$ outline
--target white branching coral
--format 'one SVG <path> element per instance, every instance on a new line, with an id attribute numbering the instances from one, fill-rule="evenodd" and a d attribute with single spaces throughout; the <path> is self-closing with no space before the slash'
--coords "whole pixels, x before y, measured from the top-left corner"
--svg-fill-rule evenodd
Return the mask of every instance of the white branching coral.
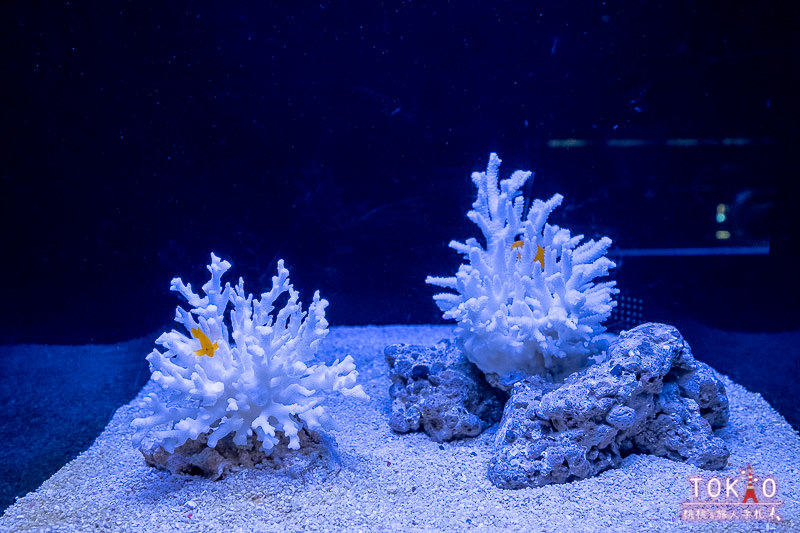
<path id="1" fill-rule="evenodd" d="M 454 277 L 427 277 L 427 283 L 456 291 L 433 296 L 444 317 L 458 321 L 456 336 L 466 355 L 485 373 L 498 375 L 501 383 L 509 384 L 525 375 L 538 374 L 560 378 L 586 365 L 589 358 L 602 352 L 607 341 L 602 323 L 609 316 L 615 304 L 611 296 L 618 292 L 613 281 L 595 283 L 593 279 L 605 275 L 616 265 L 604 255 L 612 241 L 607 237 L 582 243 L 583 235 L 571 236 L 569 230 L 547 223 L 548 216 L 564 199 L 558 193 L 545 202 L 536 198 L 525 214 L 525 201 L 520 190 L 532 173 L 518 170 L 498 184 L 498 173 L 501 160 L 492 152 L 486 172 L 473 172 L 472 179 L 478 189 L 477 198 L 466 216 L 480 228 L 485 240 L 485 248 L 473 237 L 464 243 L 453 241 L 448 245 L 465 256 L 469 263 L 461 265 Z"/>
<path id="2" fill-rule="evenodd" d="M 327 395 L 335 392 L 363 399 L 369 398 L 356 381 L 358 375 L 351 355 L 328 366 L 311 362 L 320 342 L 328 333 L 325 311 L 328 302 L 315 293 L 307 312 L 303 312 L 298 293 L 289 282 L 289 272 L 279 260 L 277 275 L 272 277 L 272 288 L 258 299 L 245 293 L 243 279 L 233 288 L 228 282 L 222 288 L 221 277 L 232 265 L 211 253 L 211 278 L 202 288 L 206 296 L 201 297 L 179 278 L 172 279 L 171 288 L 186 299 L 191 310 L 177 306 L 175 320 L 185 327 L 186 333 L 173 330 L 160 336 L 155 342 L 167 349 L 163 354 L 156 348 L 148 355 L 153 381 L 172 394 L 165 404 L 155 393 L 145 397 L 144 404 L 153 414 L 134 420 L 134 446 L 139 446 L 148 432 L 159 425 L 167 427 L 153 432 L 157 443 L 169 452 L 204 433 L 208 433 L 208 446 L 212 448 L 224 437 L 231 435 L 235 444 L 244 445 L 249 435 L 255 434 L 268 456 L 283 433 L 289 440 L 289 448 L 296 449 L 300 446 L 298 432 L 303 428 L 313 431 L 328 428 L 331 422 L 322 403 Z M 275 309 L 277 300 L 286 301 L 285 306 Z"/>

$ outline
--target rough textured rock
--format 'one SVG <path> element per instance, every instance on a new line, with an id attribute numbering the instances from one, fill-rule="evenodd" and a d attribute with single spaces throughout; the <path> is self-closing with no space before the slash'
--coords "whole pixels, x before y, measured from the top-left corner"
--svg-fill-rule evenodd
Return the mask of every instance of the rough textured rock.
<path id="1" fill-rule="evenodd" d="M 214 480 L 221 479 L 232 472 L 261 465 L 277 470 L 282 470 L 292 476 L 301 474 L 318 464 L 330 464 L 337 461 L 336 444 L 316 432 L 309 433 L 303 428 L 298 434 L 301 446 L 299 450 L 292 450 L 288 448 L 289 439 L 281 435 L 280 442 L 274 447 L 270 455 L 266 455 L 256 437 L 252 434 L 244 447 L 234 444 L 231 437 L 223 438 L 214 449 L 207 446 L 208 433 L 204 433 L 175 449 L 175 453 L 169 453 L 160 446 L 153 446 L 140 450 L 147 465 L 176 474 L 198 475 Z"/>
<path id="2" fill-rule="evenodd" d="M 466 359 L 459 349 L 446 340 L 434 346 L 424 346 L 396 344 L 385 347 L 384 354 L 390 369 L 391 386 L 390 395 L 393 399 L 390 427 L 400 433 L 422 430 L 434 440 L 438 442 L 479 435 L 484 429 L 500 420 L 507 395 L 489 386 L 478 368 Z"/>
<path id="3" fill-rule="evenodd" d="M 721 439 L 713 436 L 713 430 L 727 425 L 729 410 L 724 387 L 706 364 L 695 360 L 689 347 L 676 328 L 665 324 L 647 323 L 623 333 L 609 347 L 607 360 L 572 375 L 561 385 L 548 383 L 538 377 L 528 378 L 514 386 L 495 440 L 495 452 L 489 467 L 489 478 L 500 488 L 518 488 L 566 482 L 591 476 L 619 465 L 628 454 L 651 454 L 689 463 L 707 469 L 722 469 L 726 464 L 729 453 Z"/>

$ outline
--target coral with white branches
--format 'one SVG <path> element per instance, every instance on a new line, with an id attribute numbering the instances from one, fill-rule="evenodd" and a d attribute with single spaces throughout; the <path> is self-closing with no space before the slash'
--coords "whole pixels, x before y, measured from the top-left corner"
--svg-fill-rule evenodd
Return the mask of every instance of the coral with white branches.
<path id="1" fill-rule="evenodd" d="M 328 304 L 316 291 L 307 313 L 302 310 L 298 294 L 289 282 L 289 273 L 282 261 L 278 261 L 278 274 L 272 277 L 272 288 L 258 299 L 245 293 L 243 279 L 233 288 L 228 282 L 222 288 L 221 277 L 232 265 L 211 253 L 211 278 L 202 288 L 206 296 L 201 297 L 179 278 L 172 279 L 171 288 L 186 298 L 191 310 L 177 307 L 175 320 L 186 328 L 186 332 L 172 331 L 161 335 L 155 342 L 167 349 L 163 354 L 156 348 L 148 355 L 153 381 L 173 394 L 166 404 L 154 393 L 146 397 L 143 402 L 154 414 L 133 420 L 135 446 L 139 446 L 147 433 L 158 426 L 167 426 L 153 432 L 157 443 L 170 453 L 190 439 L 196 439 L 203 433 L 208 433 L 208 446 L 212 448 L 225 437 L 231 434 L 234 444 L 244 445 L 249 435 L 255 435 L 268 456 L 283 434 L 289 439 L 289 448 L 296 449 L 300 446 L 298 432 L 304 428 L 312 432 L 328 427 L 331 422 L 321 404 L 327 395 L 335 392 L 363 399 L 369 398 L 356 381 L 358 375 L 351 355 L 328 366 L 311 362 L 320 342 L 328 333 L 324 310 Z M 275 308 L 276 302 L 284 293 L 288 299 L 283 307 Z"/>
<path id="2" fill-rule="evenodd" d="M 595 283 L 593 279 L 605 275 L 616 265 L 604 255 L 612 241 L 607 237 L 582 243 L 583 235 L 571 236 L 569 230 L 547 223 L 548 216 L 564 199 L 559 193 L 545 201 L 536 199 L 524 214 L 525 200 L 519 190 L 533 173 L 518 170 L 498 184 L 498 172 L 501 160 L 492 152 L 486 172 L 473 172 L 472 179 L 478 189 L 477 198 L 467 215 L 480 229 L 487 243 L 485 248 L 473 237 L 464 243 L 453 241 L 448 245 L 465 256 L 469 263 L 461 265 L 454 277 L 428 277 L 425 282 L 456 291 L 436 294 L 434 298 L 444 317 L 458 321 L 456 336 L 467 357 L 487 374 L 496 374 L 501 386 L 508 386 L 525 375 L 540 374 L 560 379 L 587 364 L 589 357 L 602 354 L 608 340 L 603 323 L 616 304 L 611 296 L 618 292 L 613 281 Z"/>

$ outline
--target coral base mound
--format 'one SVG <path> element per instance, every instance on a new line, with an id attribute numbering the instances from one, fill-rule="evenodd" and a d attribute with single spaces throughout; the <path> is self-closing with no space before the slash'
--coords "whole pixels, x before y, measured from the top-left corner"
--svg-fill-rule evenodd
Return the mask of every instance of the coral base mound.
<path id="1" fill-rule="evenodd" d="M 440 442 L 461 438 L 477 436 L 488 427 L 500 420 L 507 395 L 488 385 L 481 372 L 451 342 L 443 341 L 432 347 L 402 344 L 389 345 L 384 351 L 392 383 L 390 394 L 393 399 L 391 417 L 388 423 L 393 430 L 400 433 L 422 430 L 435 441 Z"/>
<path id="2" fill-rule="evenodd" d="M 572 375 L 561 386 L 548 383 L 538 377 L 526 379 L 514 386 L 495 439 L 495 453 L 489 464 L 489 477 L 496 486 L 503 488 L 517 488 L 567 482 L 592 476 L 621 464 L 625 457 L 632 454 L 648 454 L 688 463 L 704 469 L 723 469 L 726 465 L 730 452 L 721 438 L 714 436 L 713 430 L 728 425 L 729 407 L 724 385 L 707 365 L 694 359 L 688 344 L 674 327 L 665 324 L 647 323 L 623 333 L 609 347 L 609 359 Z"/>
<path id="3" fill-rule="evenodd" d="M 254 435 L 249 436 L 245 445 L 236 445 L 231 435 L 219 441 L 213 449 L 208 446 L 208 433 L 201 434 L 197 439 L 190 439 L 171 453 L 159 445 L 154 445 L 149 448 L 140 450 L 147 465 L 176 474 L 198 475 L 214 480 L 219 480 L 230 474 L 247 468 L 266 467 L 276 470 L 283 470 L 289 473 L 297 474 L 307 471 L 319 463 L 331 462 L 335 457 L 335 444 L 317 432 L 308 432 L 303 428 L 298 434 L 300 450 L 289 449 L 289 439 L 282 434 L 269 455 L 264 452 L 262 444 Z"/>

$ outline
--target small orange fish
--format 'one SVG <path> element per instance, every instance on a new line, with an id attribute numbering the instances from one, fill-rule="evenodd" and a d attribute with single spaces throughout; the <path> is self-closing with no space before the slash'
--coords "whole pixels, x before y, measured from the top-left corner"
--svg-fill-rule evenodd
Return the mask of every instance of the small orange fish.
<path id="1" fill-rule="evenodd" d="M 537 251 L 535 256 L 532 262 L 539 262 L 543 270 L 544 268 L 544 255 L 545 249 L 537 244 Z M 517 248 L 522 248 L 524 245 L 524 241 L 520 240 L 517 240 L 512 244 L 511 249 L 513 250 Z M 521 255 L 520 251 L 517 251 L 517 260 L 521 259 Z"/>
<path id="2" fill-rule="evenodd" d="M 517 248 L 522 248 L 524 245 L 524 241 L 520 240 L 516 240 L 511 246 L 511 250 L 513 250 Z M 521 254 L 518 250 L 517 253 L 517 259 L 520 260 L 521 258 Z"/>
<path id="3" fill-rule="evenodd" d="M 199 356 L 208 355 L 209 357 L 213 357 L 214 353 L 218 348 L 218 342 L 215 342 L 212 344 L 209 338 L 203 331 L 198 328 L 193 328 L 191 331 L 192 335 L 200 341 L 201 345 L 201 349 L 194 351 L 195 355 Z"/>

